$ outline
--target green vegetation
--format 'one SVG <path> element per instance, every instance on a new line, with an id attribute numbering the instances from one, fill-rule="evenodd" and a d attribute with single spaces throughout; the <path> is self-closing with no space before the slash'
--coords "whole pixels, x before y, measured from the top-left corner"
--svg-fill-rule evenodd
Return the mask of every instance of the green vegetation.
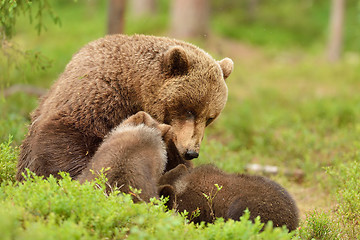
<path id="1" fill-rule="evenodd" d="M 322 212 L 313 211 L 308 214 L 308 215 L 304 223 L 303 222 L 304 228 L 300 229 L 299 233 L 299 237 L 302 239 L 333 239 L 331 240 L 339 239 L 343 239 L 339 236 L 341 236 L 341 231 L 339 227 L 339 225 L 335 220 L 331 219 L 328 213 Z"/>
<path id="2" fill-rule="evenodd" d="M 52 19 L 55 24 L 60 24 L 60 20 L 58 16 L 55 15 L 50 4 L 48 0 L 39 0 L 34 3 L 30 1 L 21 0 L 11 1 L 0 1 L 0 36 L 3 35 L 10 37 L 14 34 L 14 28 L 16 21 L 17 17 L 21 14 L 28 16 L 28 21 L 33 22 L 34 17 L 36 21 L 35 24 L 36 31 L 40 34 L 42 30 L 47 27 L 43 24 L 44 19 L 44 15 L 47 15 L 52 18 Z M 34 12 L 35 10 L 35 16 Z"/>
<path id="3" fill-rule="evenodd" d="M 329 1 L 280 1 L 272 0 L 260 4 L 256 19 L 250 19 L 239 5 L 243 1 L 230 1 L 220 8 L 220 1 L 212 1 L 219 11 L 213 11 L 212 25 L 214 37 L 199 44 L 217 58 L 228 56 L 235 61 L 235 71 L 228 80 L 229 100 L 223 113 L 207 130 L 197 164 L 212 163 L 229 172 L 244 172 L 248 163 L 278 166 L 279 174 L 270 177 L 283 185 L 293 195 L 299 206 L 302 218 L 300 230 L 290 235 L 284 229 L 273 229 L 269 224 L 261 234 L 259 221 L 253 224 L 248 221 L 248 215 L 244 215 L 241 222 L 224 222 L 220 219 L 210 226 L 187 224 L 185 218 L 173 212 L 165 212 L 162 201 L 155 201 L 150 204 L 133 204 L 129 196 L 105 195 L 101 189 L 96 189 L 90 184 L 80 185 L 64 174 L 64 180 L 33 178 L 22 184 L 15 183 L 14 178 L 19 145 L 26 134 L 29 114 L 37 105 L 37 99 L 20 92 L 5 98 L 0 95 L 0 203 L 0 231 L 5 239 L 73 239 L 110 238 L 157 239 L 162 237 L 205 239 L 270 239 L 359 239 L 360 231 L 360 143 L 360 99 L 359 10 L 357 1 L 349 0 L 347 7 L 344 54 L 342 60 L 336 64 L 329 64 L 324 58 L 328 24 Z M 48 88 L 62 71 L 72 55 L 84 44 L 104 35 L 106 23 L 106 5 L 104 1 L 68 1 L 55 2 L 52 7 L 61 19 L 62 26 L 54 25 L 51 19 L 46 25 L 48 29 L 39 36 L 27 16 L 17 19 L 16 32 L 13 36 L 12 47 L 0 50 L 0 91 L 13 84 L 22 83 Z M 128 16 L 126 25 L 127 33 L 147 33 L 165 35 L 169 14 L 162 11 L 153 20 L 146 21 Z M 160 5 L 163 10 L 169 7 L 168 1 L 162 0 Z M 12 49 L 23 49 L 24 53 L 17 53 Z M 298 170 L 302 173 L 300 177 L 295 175 Z"/>
<path id="4" fill-rule="evenodd" d="M 338 204 L 336 211 L 336 215 L 340 225 L 342 226 L 344 235 L 345 235 L 351 239 L 355 239 L 360 236 L 360 229 L 359 225 L 360 215 L 360 153 L 358 149 L 359 145 L 357 145 L 357 149 L 354 155 L 349 156 L 350 163 L 340 164 L 336 169 L 333 167 L 330 172 L 331 175 L 334 179 L 336 185 L 335 192 L 336 197 Z"/>
<path id="5" fill-rule="evenodd" d="M 217 10 L 212 22 L 215 31 L 232 38 L 237 39 L 256 45 L 261 45 L 270 48 L 280 49 L 284 47 L 297 48 L 304 48 L 317 51 L 320 44 L 325 44 L 328 36 L 329 24 L 330 6 L 329 1 L 324 0 L 310 1 L 303 1 L 289 0 L 285 1 L 277 0 L 268 0 L 264 2 L 258 2 L 256 8 L 252 12 L 249 6 L 249 1 L 242 1 L 230 0 L 225 3 L 222 1 L 212 0 Z M 359 13 L 360 5 L 358 0 L 348 0 L 346 3 L 346 9 L 345 22 L 346 26 L 344 34 L 345 50 L 358 52 L 360 49 L 358 42 L 360 41 L 360 32 L 358 31 L 360 23 Z"/>
<path id="6" fill-rule="evenodd" d="M 18 154 L 18 149 L 11 146 L 10 145 L 12 141 L 12 140 L 11 136 L 8 141 L 9 142 L 4 142 L 0 144 L 0 184 L 3 182 L 9 182 L 7 181 L 13 182 L 15 181 L 16 167 L 16 161 Z"/>
<path id="7" fill-rule="evenodd" d="M 267 226 L 263 232 L 259 232 L 263 225 L 257 220 L 254 224 L 249 221 L 249 212 L 242 217 L 241 222 L 230 221 L 226 223 L 220 219 L 215 224 L 208 227 L 203 225 L 186 224 L 187 220 L 179 215 L 171 211 L 165 212 L 164 200 L 160 201 L 155 199 L 150 203 L 133 204 L 130 195 L 118 195 L 119 191 L 115 191 L 108 196 L 104 193 L 105 187 L 105 181 L 99 181 L 97 185 L 89 183 L 82 185 L 73 180 L 66 174 L 62 174 L 63 179 L 59 181 L 52 177 L 47 180 L 34 176 L 22 184 L 3 184 L 0 188 L 0 202 L 3 207 L 0 210 L 0 230 L 7 235 L 2 239 L 110 239 L 161 239 L 165 237 L 173 239 L 234 239 L 235 235 L 237 239 L 290 239 L 292 235 L 287 233 L 286 229 L 272 229 L 271 225 Z"/>
<path id="8" fill-rule="evenodd" d="M 334 213 L 332 214 L 328 212 L 315 210 L 310 212 L 303 224 L 304 228 L 299 230 L 299 234 L 302 239 L 358 239 L 360 235 L 359 218 L 360 220 L 360 164 L 359 159 L 360 155 L 358 150 L 354 150 L 355 154 L 344 158 L 349 160 L 347 164 L 342 163 L 333 167 L 329 168 L 329 172 L 335 187 L 332 189 L 337 201 L 337 206 L 333 209 Z"/>

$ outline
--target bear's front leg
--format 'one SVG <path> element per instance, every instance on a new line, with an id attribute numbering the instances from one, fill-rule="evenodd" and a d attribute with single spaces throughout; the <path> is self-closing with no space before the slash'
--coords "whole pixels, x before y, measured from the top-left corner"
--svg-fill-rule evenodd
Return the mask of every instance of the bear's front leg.
<path id="1" fill-rule="evenodd" d="M 22 172 L 23 174 L 26 168 L 38 175 L 47 177 L 51 174 L 57 177 L 59 177 L 58 173 L 61 171 L 68 172 L 72 178 L 73 178 L 80 174 L 87 165 L 91 158 L 94 154 L 101 142 L 102 138 L 83 133 L 69 124 L 64 123 L 60 118 L 49 118 L 47 119 L 43 119 L 36 122 L 36 132 L 31 132 L 31 128 L 27 141 L 25 141 L 19 160 L 18 167 L 17 180 L 23 180 Z M 32 149 L 30 151 L 26 149 Z"/>

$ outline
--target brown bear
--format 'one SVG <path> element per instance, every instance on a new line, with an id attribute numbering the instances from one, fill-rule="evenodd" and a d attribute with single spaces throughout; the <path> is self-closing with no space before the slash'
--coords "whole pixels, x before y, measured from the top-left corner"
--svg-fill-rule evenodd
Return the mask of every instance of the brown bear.
<path id="1" fill-rule="evenodd" d="M 148 113 L 159 122 L 171 125 L 176 137 L 174 143 L 182 158 L 188 160 L 198 157 L 199 150 L 205 127 L 211 123 L 220 113 L 224 107 L 227 100 L 227 87 L 224 80 L 232 73 L 233 63 L 228 57 L 220 61 L 216 61 L 208 54 L 194 45 L 185 42 L 164 37 L 160 37 L 140 35 L 129 36 L 123 35 L 110 35 L 90 43 L 83 47 L 72 59 L 58 79 L 41 101 L 38 107 L 32 115 L 32 120 L 28 134 L 22 144 L 18 165 L 17 180 L 23 180 L 22 174 L 27 168 L 39 175 L 48 176 L 52 173 L 55 177 L 59 171 L 69 172 L 71 177 L 76 177 L 85 169 L 106 135 L 128 117 L 140 111 L 144 111 Z M 170 170 L 179 163 L 169 157 L 166 170 Z"/>
<path id="2" fill-rule="evenodd" d="M 157 184 L 165 169 L 167 161 L 167 156 L 166 147 L 164 142 L 168 138 L 172 138 L 171 126 L 164 124 L 159 124 L 144 112 L 139 112 L 126 120 L 113 130 L 106 136 L 85 170 L 76 178 L 81 183 L 94 180 L 104 168 L 107 179 L 107 192 L 111 191 L 114 187 L 118 187 L 121 192 L 130 193 L 130 186 L 137 189 L 141 189 L 141 193 L 133 195 L 134 202 L 141 200 L 148 202 L 151 197 L 158 197 L 158 191 Z"/>
<path id="3" fill-rule="evenodd" d="M 161 195 L 171 197 L 176 200 L 172 203 L 179 212 L 187 211 L 191 213 L 198 209 L 200 210 L 200 215 L 192 220 L 196 223 L 203 221 L 210 223 L 214 221 L 216 217 L 222 217 L 226 219 L 238 220 L 243 214 L 245 209 L 249 209 L 250 213 L 250 219 L 253 220 L 259 215 L 261 222 L 266 223 L 272 221 L 274 227 L 279 227 L 284 225 L 291 231 L 297 228 L 299 221 L 298 209 L 295 202 L 286 190 L 278 184 L 262 176 L 255 176 L 240 174 L 228 174 L 211 165 L 205 165 L 191 169 L 187 169 L 185 165 L 180 164 L 175 168 L 170 171 L 165 173 L 159 180 L 159 185 L 169 185 L 173 187 L 173 191 L 160 192 Z M 214 184 L 218 184 L 220 191 Z"/>

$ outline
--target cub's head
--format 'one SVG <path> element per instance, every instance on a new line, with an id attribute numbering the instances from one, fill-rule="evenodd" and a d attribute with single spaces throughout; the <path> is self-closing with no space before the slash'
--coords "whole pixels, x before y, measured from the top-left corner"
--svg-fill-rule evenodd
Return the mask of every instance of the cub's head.
<path id="1" fill-rule="evenodd" d="M 223 109 L 227 100 L 228 90 L 225 81 L 233 69 L 233 63 L 231 59 L 227 58 L 220 61 L 216 61 L 208 54 L 202 50 L 192 45 L 183 43 L 185 44 L 181 45 L 173 46 L 163 53 L 162 57 L 160 78 L 162 82 L 155 92 L 155 96 L 145 111 L 149 112 L 156 119 L 172 126 L 173 131 L 177 137 L 175 144 L 181 154 L 187 161 L 198 157 L 201 142 L 203 138 L 205 128 L 217 118 Z"/>

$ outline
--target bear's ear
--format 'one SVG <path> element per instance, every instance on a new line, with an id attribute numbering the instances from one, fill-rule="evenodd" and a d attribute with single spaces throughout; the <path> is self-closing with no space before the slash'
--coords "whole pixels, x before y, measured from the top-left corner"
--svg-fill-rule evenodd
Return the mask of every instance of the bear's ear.
<path id="1" fill-rule="evenodd" d="M 182 47 L 178 46 L 174 46 L 165 52 L 163 61 L 165 69 L 170 73 L 173 75 L 183 75 L 187 73 L 188 72 L 189 64 L 187 56 L 185 51 Z"/>
<path id="2" fill-rule="evenodd" d="M 218 61 L 219 64 L 222 70 L 224 79 L 227 79 L 232 72 L 233 70 L 233 65 L 234 65 L 233 61 L 229 58 L 225 58 L 220 61 Z"/>
<path id="3" fill-rule="evenodd" d="M 178 166 L 168 171 L 163 175 L 160 177 L 159 182 L 160 185 L 173 184 L 183 175 L 188 173 L 188 171 L 187 167 L 183 164 L 179 164 Z"/>
<path id="4" fill-rule="evenodd" d="M 171 185 L 165 184 L 167 185 L 162 185 L 158 187 L 159 196 L 168 197 L 170 197 L 169 198 L 165 205 L 169 210 L 175 208 L 176 204 L 176 199 L 175 190 Z"/>

